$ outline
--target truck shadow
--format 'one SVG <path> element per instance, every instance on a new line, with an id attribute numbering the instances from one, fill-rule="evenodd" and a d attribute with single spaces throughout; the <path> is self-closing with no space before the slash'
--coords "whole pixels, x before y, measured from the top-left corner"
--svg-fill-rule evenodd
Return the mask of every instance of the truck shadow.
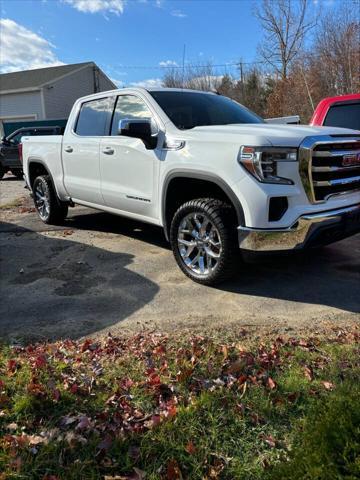
<path id="1" fill-rule="evenodd" d="M 333 307 L 350 312 L 360 313 L 360 234 L 320 249 L 304 251 L 295 253 L 267 255 L 252 259 L 250 263 L 246 263 L 241 266 L 244 270 L 237 276 L 235 280 L 229 281 L 220 286 L 221 290 L 238 294 L 277 299 Z"/>
<path id="2" fill-rule="evenodd" d="M 294 253 L 254 256 L 250 262 L 240 265 L 238 275 L 232 280 L 220 285 L 214 289 L 241 295 L 250 295 L 256 297 L 263 297 L 295 302 L 322 305 L 356 313 L 360 311 L 360 235 L 356 235 L 345 240 L 320 249 Z M 87 209 L 88 214 L 74 215 L 67 220 L 67 226 L 82 229 L 121 234 L 162 248 L 170 250 L 169 244 L 165 240 L 162 230 L 155 226 L 101 212 L 97 214 Z M 174 269 L 178 268 L 174 260 Z"/>
<path id="3" fill-rule="evenodd" d="M 76 214 L 70 211 L 70 215 L 66 220 L 66 227 L 99 232 L 120 234 L 138 240 L 166 249 L 171 249 L 164 236 L 163 229 L 155 225 L 148 224 L 104 212 L 100 212 L 88 209 L 84 209 L 84 213 Z"/>
<path id="4" fill-rule="evenodd" d="M 48 339 L 53 340 L 66 337 L 77 338 L 93 334 L 124 320 L 151 301 L 159 290 L 158 285 L 127 268 L 133 262 L 133 256 L 126 253 L 115 253 L 92 246 L 71 241 L 67 236 L 62 239 L 41 235 L 31 230 L 21 227 L 3 223 L 0 256 L 0 288 L 1 292 L 0 315 L 0 339 L 14 341 L 19 340 L 25 342 Z"/>

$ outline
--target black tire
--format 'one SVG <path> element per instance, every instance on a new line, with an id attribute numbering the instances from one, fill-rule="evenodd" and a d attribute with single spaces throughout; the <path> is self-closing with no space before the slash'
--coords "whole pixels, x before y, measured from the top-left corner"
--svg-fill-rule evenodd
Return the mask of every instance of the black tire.
<path id="1" fill-rule="evenodd" d="M 12 169 L 11 172 L 16 178 L 22 180 L 23 178 L 23 171 L 20 169 Z"/>
<path id="2" fill-rule="evenodd" d="M 174 256 L 181 270 L 190 278 L 196 282 L 205 285 L 216 285 L 230 278 L 235 272 L 239 264 L 240 255 L 237 241 L 236 216 L 231 206 L 221 200 L 209 198 L 201 198 L 189 201 L 182 205 L 176 212 L 172 220 L 170 230 L 170 241 Z M 209 232 L 203 230 L 201 237 L 196 233 L 197 225 L 189 234 L 191 227 L 198 221 L 197 216 L 203 224 L 207 223 Z M 202 256 L 202 262 L 198 261 L 199 271 L 192 270 L 196 265 L 191 266 L 197 256 Z M 181 243 L 184 239 L 188 242 L 184 248 Z M 180 236 L 188 235 L 189 241 Z M 191 254 L 189 255 L 186 249 L 191 249 Z M 214 254 L 218 256 L 215 264 Z M 211 255 L 207 255 L 210 246 Z"/>
<path id="3" fill-rule="evenodd" d="M 33 185 L 34 203 L 39 216 L 44 223 L 51 224 L 59 224 L 63 222 L 67 215 L 68 211 L 68 205 L 60 201 L 53 186 L 51 179 L 49 175 L 41 175 L 36 178 Z M 40 197 L 45 199 L 41 201 Z"/>

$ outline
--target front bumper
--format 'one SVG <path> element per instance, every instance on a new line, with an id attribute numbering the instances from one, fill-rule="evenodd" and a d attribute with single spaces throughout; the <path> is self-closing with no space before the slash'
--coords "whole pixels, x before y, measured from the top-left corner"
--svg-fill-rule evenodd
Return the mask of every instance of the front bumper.
<path id="1" fill-rule="evenodd" d="M 360 204 L 356 204 L 348 207 L 318 213 L 302 215 L 292 226 L 285 229 L 259 229 L 240 226 L 238 230 L 239 247 L 244 250 L 257 251 L 276 251 L 300 249 L 324 245 L 335 242 L 360 232 Z"/>

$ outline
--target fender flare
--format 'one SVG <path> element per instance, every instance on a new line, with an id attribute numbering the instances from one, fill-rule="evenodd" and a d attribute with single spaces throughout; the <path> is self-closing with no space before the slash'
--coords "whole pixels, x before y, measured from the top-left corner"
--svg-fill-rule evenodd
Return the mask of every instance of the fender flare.
<path id="1" fill-rule="evenodd" d="M 161 219 L 166 239 L 169 240 L 168 232 L 168 228 L 166 216 L 166 201 L 170 182 L 176 178 L 182 178 L 197 179 L 210 182 L 218 186 L 230 200 L 235 209 L 238 221 L 238 225 L 244 225 L 244 220 L 245 218 L 242 206 L 237 196 L 228 184 L 220 177 L 215 174 L 204 171 L 188 169 L 175 169 L 166 175 L 162 191 L 161 206 Z"/>
<path id="2" fill-rule="evenodd" d="M 33 163 L 41 164 L 45 169 L 50 177 L 52 184 L 55 190 L 58 197 L 58 193 L 56 185 L 53 179 L 53 177 L 48 167 L 44 161 L 35 157 L 30 157 L 28 161 L 28 166 L 29 180 L 29 184 L 30 184 L 30 165 Z M 32 192 L 32 186 L 33 185 L 29 185 L 29 187 L 31 190 Z"/>

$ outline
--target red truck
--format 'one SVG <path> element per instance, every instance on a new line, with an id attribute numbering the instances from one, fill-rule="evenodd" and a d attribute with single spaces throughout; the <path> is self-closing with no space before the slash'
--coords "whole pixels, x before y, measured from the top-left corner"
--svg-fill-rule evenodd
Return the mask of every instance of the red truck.
<path id="1" fill-rule="evenodd" d="M 320 101 L 316 109 L 310 122 L 310 125 L 315 126 L 329 126 L 351 128 L 349 129 L 360 130 L 360 93 L 352 94 L 326 98 Z"/>

